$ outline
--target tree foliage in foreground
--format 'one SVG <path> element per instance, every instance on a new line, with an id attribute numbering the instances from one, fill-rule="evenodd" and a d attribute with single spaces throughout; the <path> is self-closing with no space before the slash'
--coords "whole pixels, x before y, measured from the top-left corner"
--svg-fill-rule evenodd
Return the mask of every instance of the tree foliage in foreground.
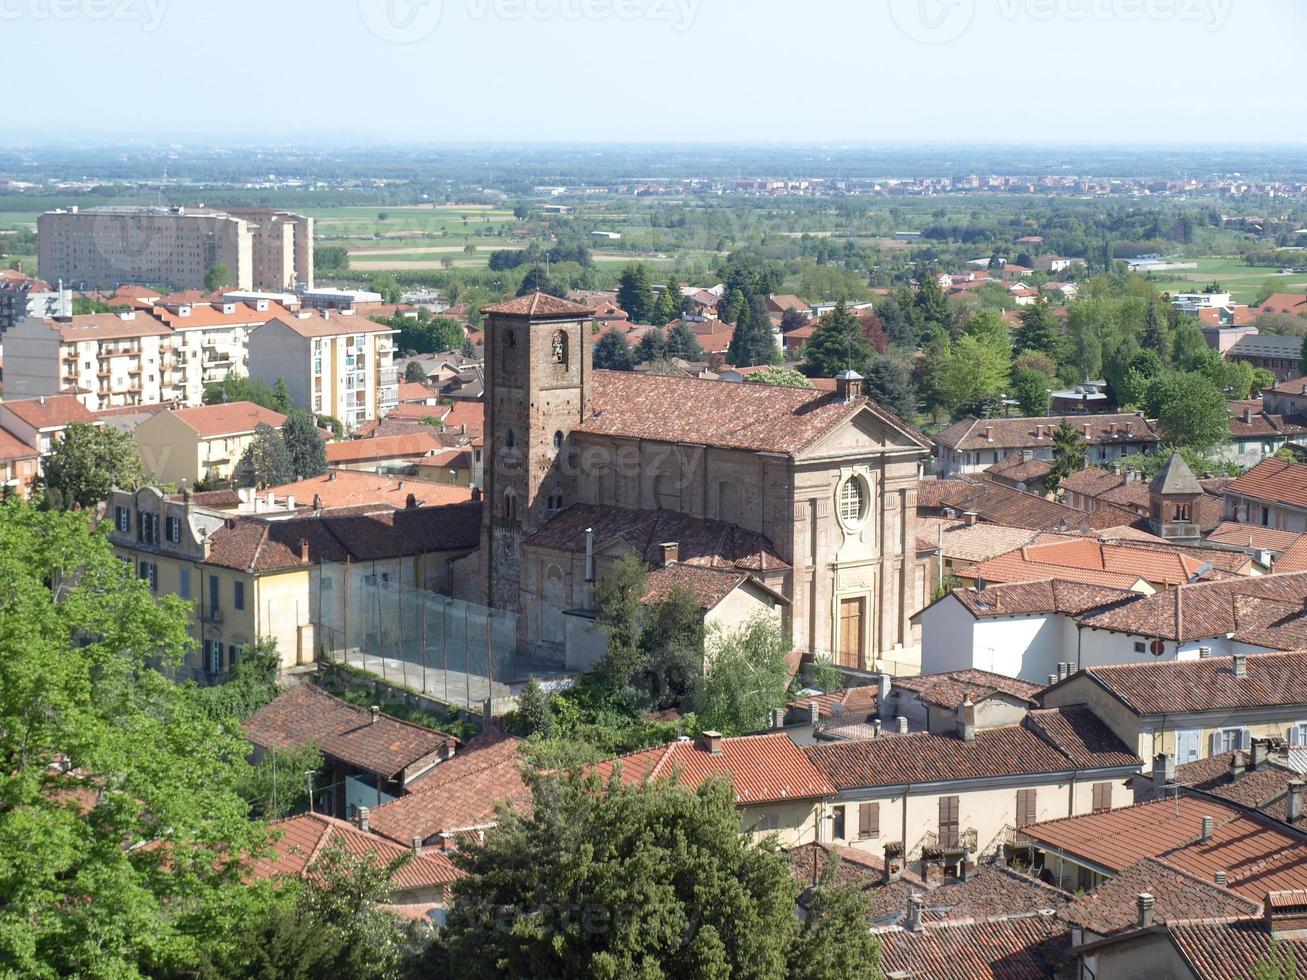
<path id="1" fill-rule="evenodd" d="M 144 475 L 135 443 L 130 435 L 109 427 L 96 427 L 86 423 L 72 423 L 56 442 L 43 467 L 46 504 L 53 509 L 91 508 L 105 500 L 111 487 L 133 490 L 141 485 Z"/>
<path id="2" fill-rule="evenodd" d="M 666 779 L 641 787 L 589 778 L 532 775 L 534 805 L 530 817 L 505 811 L 482 845 L 467 846 L 454 858 L 468 876 L 455 884 L 444 945 L 433 951 L 430 975 L 473 979 L 567 976 L 594 978 L 738 978 L 817 977 L 841 980 L 868 976 L 875 968 L 875 943 L 868 933 L 867 909 L 855 895 L 820 891 L 813 904 L 816 917 L 802 927 L 794 911 L 800 889 L 773 837 L 756 844 L 743 834 L 732 788 L 724 781 L 709 781 L 693 792 Z"/>

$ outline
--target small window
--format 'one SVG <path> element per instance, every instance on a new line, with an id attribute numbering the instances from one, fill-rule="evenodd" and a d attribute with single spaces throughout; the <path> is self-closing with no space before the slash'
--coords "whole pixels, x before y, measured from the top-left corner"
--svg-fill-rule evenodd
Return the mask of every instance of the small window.
<path id="1" fill-rule="evenodd" d="M 190 569 L 184 567 L 179 570 L 179 593 L 182 598 L 188 600 L 192 598 L 191 586 Z"/>
<path id="2" fill-rule="evenodd" d="M 563 433 L 560 431 L 556 431 L 553 437 L 553 444 L 555 449 L 558 450 L 562 448 L 564 439 Z"/>
<path id="3" fill-rule="evenodd" d="M 865 504 L 865 493 L 862 480 L 858 477 L 853 477 L 846 481 L 841 489 L 839 503 L 841 520 L 847 525 L 853 525 L 861 521 L 864 514 Z"/>
<path id="4" fill-rule="evenodd" d="M 1092 788 L 1092 812 L 1096 814 L 1109 812 L 1112 808 L 1113 784 L 1109 782 L 1095 783 Z"/>
<path id="5" fill-rule="evenodd" d="M 167 515 L 165 522 L 165 529 L 167 541 L 174 544 L 180 543 L 180 526 L 181 522 L 179 517 L 174 515 Z"/>
<path id="6" fill-rule="evenodd" d="M 846 839 L 845 817 L 845 806 L 837 806 L 833 808 L 833 815 L 832 836 L 834 840 L 842 840 Z"/>
<path id="7" fill-rule="evenodd" d="M 514 430 L 510 428 L 511 429 L 506 430 L 505 437 L 505 443 L 508 448 L 513 448 L 515 445 L 515 435 Z"/>
<path id="8" fill-rule="evenodd" d="M 1145 641 L 1135 641 L 1133 645 L 1134 652 L 1140 654 L 1147 652 L 1147 647 Z"/>
<path id="9" fill-rule="evenodd" d="M 780 830 L 780 821 L 779 814 L 773 811 L 764 813 L 759 820 L 756 827 L 757 832 L 769 833 Z"/>
<path id="10" fill-rule="evenodd" d="M 242 611 L 245 609 L 245 582 L 237 580 L 233 584 L 234 588 L 233 601 L 234 609 Z"/>
<path id="11" fill-rule="evenodd" d="M 879 802 L 866 802 L 859 805 L 859 831 L 858 836 L 860 840 L 864 840 L 879 836 Z"/>
<path id="12" fill-rule="evenodd" d="M 151 592 L 157 593 L 158 589 L 158 569 L 156 563 L 140 561 L 138 572 L 139 577 L 147 582 Z"/>

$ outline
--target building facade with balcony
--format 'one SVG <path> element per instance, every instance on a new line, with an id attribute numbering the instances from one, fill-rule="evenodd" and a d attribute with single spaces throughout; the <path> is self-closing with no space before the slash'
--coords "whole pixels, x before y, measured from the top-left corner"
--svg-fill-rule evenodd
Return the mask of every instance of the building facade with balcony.
<path id="1" fill-rule="evenodd" d="M 141 423 L 134 432 L 134 437 L 148 480 L 189 488 L 199 481 L 230 481 L 237 464 L 254 437 L 256 427 L 262 423 L 279 430 L 286 420 L 284 415 L 249 402 L 234 402 L 221 404 L 158 412 Z"/>
<path id="2" fill-rule="evenodd" d="M 250 375 L 272 384 L 283 379 L 295 407 L 336 417 L 351 431 L 367 421 L 383 417 L 398 404 L 398 372 L 394 365 L 394 329 L 348 311 L 303 311 L 269 321 L 248 337 Z"/>

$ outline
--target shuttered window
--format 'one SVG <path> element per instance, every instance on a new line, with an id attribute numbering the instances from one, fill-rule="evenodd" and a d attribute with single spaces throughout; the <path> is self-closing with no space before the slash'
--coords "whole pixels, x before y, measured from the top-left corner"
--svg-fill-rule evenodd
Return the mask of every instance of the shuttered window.
<path id="1" fill-rule="evenodd" d="M 1036 789 L 1025 789 L 1017 792 L 1016 809 L 1016 826 L 1020 829 L 1037 823 L 1036 810 Z"/>
<path id="2" fill-rule="evenodd" d="M 939 841 L 942 846 L 955 847 L 959 839 L 959 820 L 960 798 L 956 796 L 948 796 L 939 798 Z"/>
<path id="3" fill-rule="evenodd" d="M 1112 809 L 1112 798 L 1113 784 L 1109 782 L 1093 784 L 1092 812 L 1096 814 L 1108 812 Z"/>
<path id="4" fill-rule="evenodd" d="M 845 816 L 845 806 L 837 806 L 833 808 L 833 825 L 832 832 L 834 840 L 841 840 L 846 839 Z"/>
<path id="5" fill-rule="evenodd" d="M 859 805 L 859 839 L 866 839 L 879 836 L 879 802 L 867 802 Z"/>

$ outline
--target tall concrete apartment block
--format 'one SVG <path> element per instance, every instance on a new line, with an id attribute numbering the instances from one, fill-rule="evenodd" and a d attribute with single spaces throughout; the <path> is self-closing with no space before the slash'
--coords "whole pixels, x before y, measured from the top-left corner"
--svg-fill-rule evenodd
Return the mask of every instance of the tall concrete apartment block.
<path id="1" fill-rule="evenodd" d="M 233 208 L 226 212 L 250 224 L 253 236 L 253 273 L 255 288 L 280 291 L 291 290 L 298 284 L 308 288 L 313 288 L 313 218 L 268 208 Z"/>
<path id="2" fill-rule="evenodd" d="M 312 285 L 312 218 L 271 209 L 195 210 L 179 207 L 107 207 L 84 210 L 74 207 L 43 213 L 38 220 L 40 274 L 49 281 L 62 280 L 74 289 L 111 289 L 125 283 L 145 283 L 180 290 L 205 288 L 205 278 L 211 266 L 224 265 L 229 273 L 228 287 L 239 290 L 263 289 L 285 291 L 299 283 Z"/>

